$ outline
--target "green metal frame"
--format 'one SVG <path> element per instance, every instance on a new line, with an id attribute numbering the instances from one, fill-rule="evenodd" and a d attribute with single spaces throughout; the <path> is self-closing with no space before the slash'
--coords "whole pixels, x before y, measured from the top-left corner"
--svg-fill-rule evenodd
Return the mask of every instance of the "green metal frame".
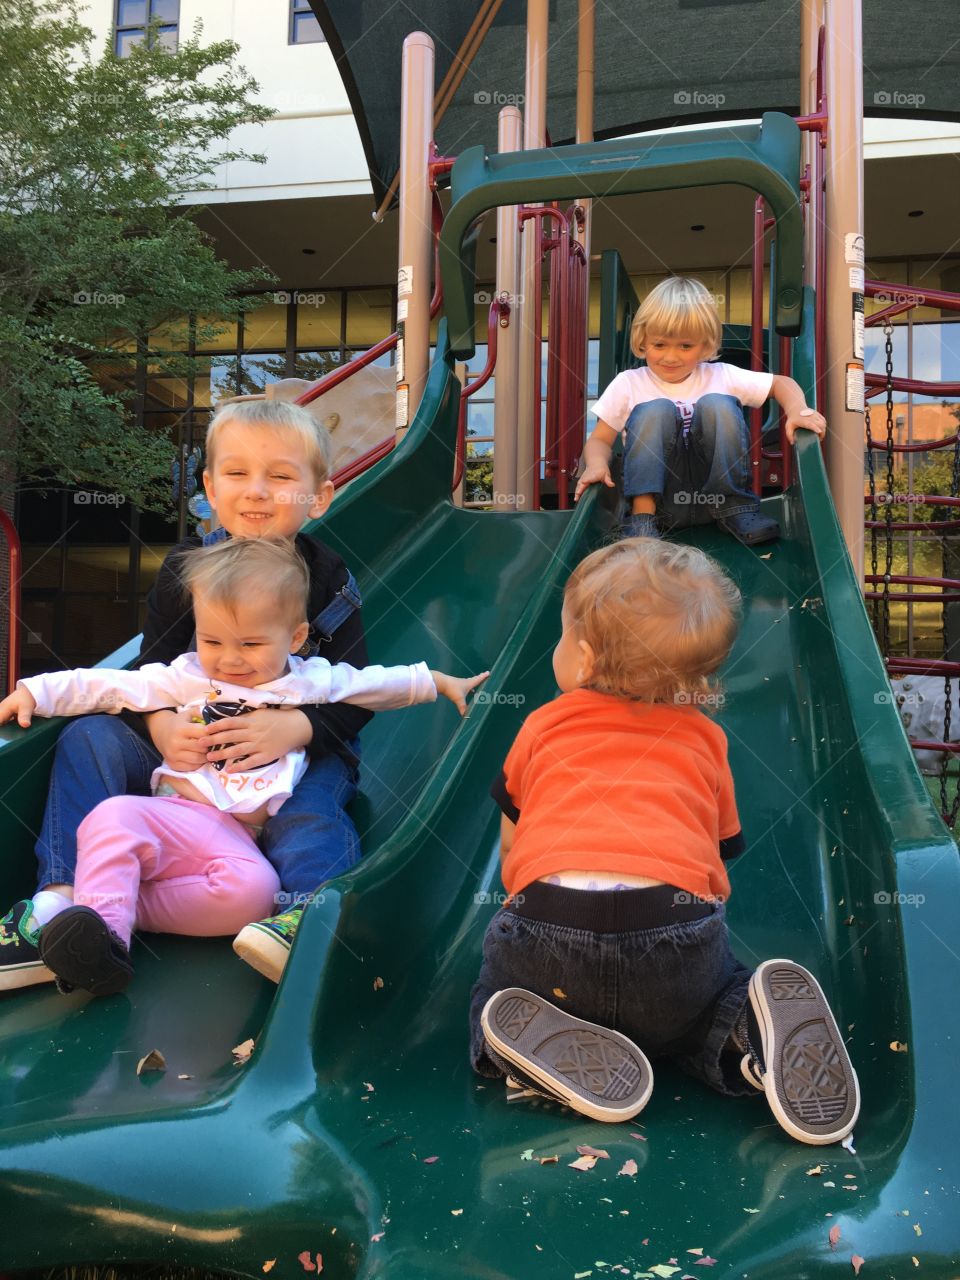
<path id="1" fill-rule="evenodd" d="M 468 359 L 475 351 L 475 242 L 480 216 L 494 207 L 559 199 L 595 198 L 677 188 L 738 183 L 765 197 L 777 222 L 777 290 L 772 309 L 778 333 L 794 335 L 799 331 L 802 289 L 802 217 L 799 199 L 800 131 L 792 118 L 778 113 L 766 113 L 760 125 L 703 131 L 684 137 L 656 134 L 635 138 L 489 156 L 481 146 L 462 152 L 452 169 L 452 202 L 440 235 L 440 263 L 452 353 Z"/>

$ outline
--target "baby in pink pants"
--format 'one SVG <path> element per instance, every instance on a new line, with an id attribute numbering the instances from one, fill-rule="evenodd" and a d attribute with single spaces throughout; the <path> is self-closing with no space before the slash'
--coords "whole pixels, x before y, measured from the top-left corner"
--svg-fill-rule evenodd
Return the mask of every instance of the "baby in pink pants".
<path id="1" fill-rule="evenodd" d="M 133 929 L 191 935 L 229 935 L 272 912 L 280 885 L 276 872 L 257 847 L 258 830 L 287 800 L 308 765 L 301 749 L 256 768 L 228 774 L 212 762 L 186 774 L 161 761 L 151 780 L 152 796 L 114 796 L 97 805 L 79 826 L 75 898 L 40 929 L 40 958 L 56 976 L 61 992 L 80 988 L 101 996 L 123 991 L 133 974 L 129 951 Z M 196 626 L 196 650 L 168 664 L 147 664 L 138 670 L 80 669 L 26 678 L 0 705 L 0 725 L 15 718 L 26 729 L 33 718 L 109 711 L 191 710 L 204 719 L 238 715 L 258 707 L 348 702 L 380 711 L 448 697 L 464 714 L 467 695 L 486 675 L 459 679 L 420 665 L 356 668 L 296 655 L 307 639 L 308 569 L 292 542 L 244 538 L 185 553 L 183 579 L 192 600 Z"/>

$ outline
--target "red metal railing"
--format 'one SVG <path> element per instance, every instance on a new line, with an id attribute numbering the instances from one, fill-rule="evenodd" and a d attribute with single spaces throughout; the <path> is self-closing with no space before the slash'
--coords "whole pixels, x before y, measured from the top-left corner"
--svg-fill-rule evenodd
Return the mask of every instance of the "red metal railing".
<path id="1" fill-rule="evenodd" d="M 19 675 L 20 663 L 21 578 L 22 574 L 22 550 L 18 531 L 7 513 L 0 508 L 0 526 L 7 540 L 9 577 L 8 614 L 7 694 L 14 690 Z"/>
<path id="2" fill-rule="evenodd" d="M 468 399 L 478 391 L 487 383 L 494 372 L 498 350 L 498 333 L 500 327 L 505 327 L 509 324 L 510 304 L 507 299 L 495 298 L 491 303 L 488 311 L 487 358 L 483 369 L 477 377 L 464 385 L 460 399 L 454 478 L 452 488 L 456 490 L 462 479 L 465 468 L 466 456 L 466 435 Z"/>

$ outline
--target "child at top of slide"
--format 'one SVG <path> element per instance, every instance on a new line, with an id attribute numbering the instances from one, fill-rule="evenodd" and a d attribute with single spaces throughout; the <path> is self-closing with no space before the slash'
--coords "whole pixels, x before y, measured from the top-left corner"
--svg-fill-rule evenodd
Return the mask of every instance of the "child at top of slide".
<path id="1" fill-rule="evenodd" d="M 738 625 L 740 594 L 722 569 L 696 548 L 632 537 L 595 551 L 574 570 L 564 593 L 561 637 L 552 660 L 561 695 L 526 718 L 493 791 L 501 807 L 502 879 L 510 897 L 486 929 L 481 970 L 471 998 L 471 1060 L 475 1071 L 544 1093 L 599 1121 L 629 1120 L 646 1105 L 654 1085 L 650 1057 L 667 1056 L 722 1095 L 764 1094 L 778 1123 L 795 1139 L 812 1145 L 838 1142 L 851 1131 L 860 1107 L 857 1078 L 826 997 L 812 974 L 789 959 L 767 960 L 751 973 L 731 952 L 724 907 L 730 891 L 725 862 L 744 850 L 724 732 L 700 709 L 718 701 L 708 682 L 732 648 Z"/>
<path id="2" fill-rule="evenodd" d="M 72 897 L 78 827 L 97 803 L 113 795 L 149 794 L 151 775 L 162 757 L 183 772 L 201 766 L 207 758 L 221 760 L 229 776 L 241 755 L 249 766 L 261 765 L 293 750 L 306 749 L 310 764 L 291 798 L 265 823 L 260 847 L 278 874 L 286 899 L 302 904 L 324 882 L 350 868 L 360 857 L 359 837 L 346 809 L 357 793 L 360 752 L 359 734 L 372 712 L 358 706 L 341 703 L 290 709 L 260 708 L 237 722 L 196 723 L 192 715 L 167 709 L 145 715 L 88 715 L 69 724 L 58 738 L 44 818 L 35 847 L 38 863 L 37 890 L 0 918 L 0 992 L 54 979 L 37 954 L 37 930 Z M 316 537 L 299 532 L 305 521 L 325 514 L 335 493 L 329 476 L 332 447 L 328 432 L 303 407 L 274 400 L 224 404 L 213 416 L 206 435 L 204 486 L 221 525 L 210 538 L 282 538 L 294 543 L 310 568 L 309 651 L 360 668 L 368 662 L 358 588 L 343 559 Z M 202 545 L 194 535 L 175 547 L 163 562 L 148 596 L 139 664 L 171 661 L 192 648 L 195 624 L 191 602 L 182 589 L 179 552 Z M 238 953 L 261 972 L 278 981 L 302 912 L 301 904 L 246 928 L 237 942 Z"/>
<path id="3" fill-rule="evenodd" d="M 797 428 L 807 428 L 822 438 L 827 427 L 822 415 L 807 407 L 802 389 L 790 376 L 748 371 L 715 360 L 721 345 L 722 327 L 714 299 L 702 283 L 694 279 L 670 277 L 649 293 L 633 318 L 631 350 L 646 361 L 647 366 L 618 373 L 593 407 L 598 422 L 585 446 L 575 499 L 594 483 L 614 484 L 608 465 L 617 434 L 624 434 L 624 491 L 628 506 L 624 536 L 661 536 L 659 532 L 713 521 L 747 546 L 769 541 L 779 536 L 778 522 L 762 514 L 751 484 L 750 436 L 742 408 L 760 406 L 772 395 L 784 411 L 786 438 L 792 445 Z"/>
<path id="4" fill-rule="evenodd" d="M 147 930 L 197 935 L 232 933 L 268 910 L 280 884 L 274 870 L 258 850 L 256 840 L 263 823 L 282 808 L 307 768 L 305 752 L 297 749 L 260 765 L 241 757 L 242 770 L 228 774 L 211 761 L 186 770 L 162 759 L 151 779 L 152 796 L 116 796 L 102 801 L 80 824 L 74 904 L 67 903 L 39 931 L 40 958 L 66 988 L 110 994 L 123 989 L 132 975 L 128 948 L 135 923 Z M 383 710 L 436 699 L 438 691 L 466 712 L 465 695 L 486 677 L 459 679 L 426 668 L 334 665 L 319 657 L 295 657 L 309 634 L 305 611 L 309 585 L 308 567 L 290 541 L 234 540 L 186 553 L 183 577 L 192 598 L 198 649 L 167 664 L 150 663 L 133 672 L 98 668 L 59 672 L 19 680 L 17 689 L 0 703 L 0 725 L 14 718 L 27 728 L 33 716 L 78 715 L 91 709 L 151 711 L 170 705 L 199 719 L 244 716 L 258 707 L 347 702 Z"/>

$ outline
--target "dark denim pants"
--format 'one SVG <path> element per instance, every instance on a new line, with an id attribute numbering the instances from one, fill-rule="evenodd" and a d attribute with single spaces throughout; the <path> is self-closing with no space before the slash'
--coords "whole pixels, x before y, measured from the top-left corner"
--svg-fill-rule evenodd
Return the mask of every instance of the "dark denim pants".
<path id="1" fill-rule="evenodd" d="M 550 923 L 519 913 L 533 908 L 504 906 L 492 919 L 484 937 L 482 969 L 471 996 L 471 1063 L 478 1074 L 494 1078 L 509 1073 L 509 1064 L 487 1048 L 479 1018 L 488 998 L 509 986 L 529 990 L 575 1016 L 624 1033 L 650 1057 L 671 1057 L 681 1068 L 727 1096 L 754 1095 L 756 1090 L 746 1083 L 739 1070 L 740 1054 L 727 1049 L 728 1038 L 747 1000 L 751 973 L 730 951 L 723 904 L 710 905 L 702 919 L 623 931 L 598 932 L 575 925 L 602 904 L 582 900 L 616 897 L 629 916 L 631 899 L 640 904 L 638 896 L 662 890 L 585 891 L 536 883 L 529 895 L 550 904 Z"/>
<path id="2" fill-rule="evenodd" d="M 688 527 L 758 509 L 758 500 L 750 488 L 749 432 L 740 402 L 728 395 L 708 394 L 696 402 L 689 431 L 684 434 L 682 418 L 674 402 L 663 398 L 636 406 L 625 423 L 624 492 L 628 499 L 649 493 L 657 498 L 657 513 L 667 527 Z"/>
<path id="3" fill-rule="evenodd" d="M 77 857 L 76 834 L 79 824 L 102 799 L 125 794 L 149 795 L 151 774 L 161 761 L 152 744 L 115 715 L 90 715 L 71 721 L 58 739 L 42 827 L 35 847 L 38 861 L 38 887 L 53 883 L 73 884 Z M 260 845 L 278 873 L 283 891 L 292 895 L 308 895 L 322 883 L 354 866 L 361 854 L 356 828 L 344 808 L 357 794 L 358 772 L 338 756 L 328 755 L 312 762 L 283 808 L 265 824 Z M 353 741 L 351 748 L 359 756 L 359 742 Z"/>

